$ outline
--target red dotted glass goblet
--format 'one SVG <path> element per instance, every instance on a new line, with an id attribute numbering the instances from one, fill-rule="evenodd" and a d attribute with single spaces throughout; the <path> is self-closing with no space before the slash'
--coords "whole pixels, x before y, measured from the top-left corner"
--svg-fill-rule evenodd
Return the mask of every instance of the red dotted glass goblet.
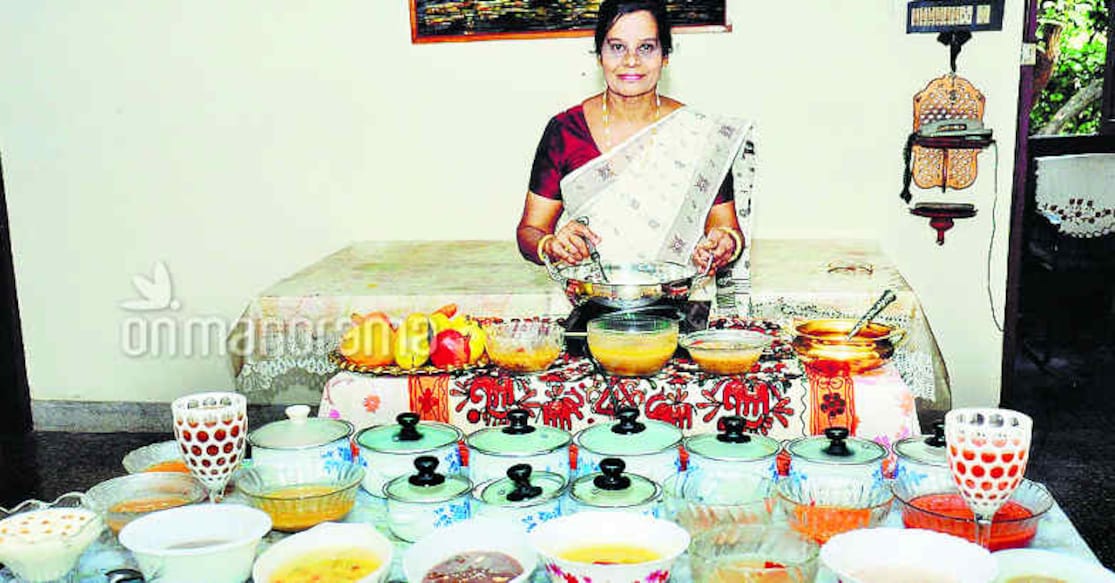
<path id="1" fill-rule="evenodd" d="M 209 490 L 210 502 L 219 502 L 233 471 L 237 468 L 243 457 L 247 428 L 246 399 L 243 395 L 227 392 L 210 392 L 187 395 L 172 402 L 174 422 L 174 433 L 189 471 Z"/>
<path id="2" fill-rule="evenodd" d="M 949 411 L 945 418 L 945 433 L 948 446 L 947 455 L 953 479 L 961 495 L 975 515 L 975 540 L 981 547 L 990 548 L 992 517 L 1006 503 L 1021 481 L 1028 461 L 1032 429 L 1032 419 L 1023 413 L 1006 409 L 984 408 L 966 408 Z"/>

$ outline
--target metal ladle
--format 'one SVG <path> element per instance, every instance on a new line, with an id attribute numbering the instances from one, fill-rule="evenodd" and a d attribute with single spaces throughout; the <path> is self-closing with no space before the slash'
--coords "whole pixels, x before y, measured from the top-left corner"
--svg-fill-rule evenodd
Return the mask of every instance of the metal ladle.
<path id="1" fill-rule="evenodd" d="M 894 290 L 886 289 L 876 301 L 858 321 L 853 326 L 846 336 L 846 340 L 851 340 L 883 310 L 891 303 L 897 299 Z"/>
<path id="2" fill-rule="evenodd" d="M 610 283 L 606 273 L 603 268 L 599 254 L 591 240 L 586 237 L 582 239 L 584 240 L 588 248 L 590 257 L 595 267 L 596 271 L 603 283 Z M 586 226 L 589 226 L 589 220 L 587 216 L 581 216 L 574 219 L 578 222 Z"/>

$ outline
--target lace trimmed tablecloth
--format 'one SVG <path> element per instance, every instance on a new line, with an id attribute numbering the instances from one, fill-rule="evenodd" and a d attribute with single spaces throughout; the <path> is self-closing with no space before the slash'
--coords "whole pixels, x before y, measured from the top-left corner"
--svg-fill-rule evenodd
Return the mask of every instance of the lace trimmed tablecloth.
<path id="1" fill-rule="evenodd" d="M 1037 211 L 1042 214 L 1065 235 L 1084 238 L 1098 237 L 1115 233 L 1115 154 L 1082 154 L 1075 155 L 1036 157 L 1037 175 L 1035 195 Z"/>
<path id="2" fill-rule="evenodd" d="M 875 320 L 906 330 L 906 335 L 891 361 L 923 408 L 942 413 L 951 408 L 951 394 L 947 369 L 935 338 L 917 296 L 898 269 L 872 240 L 762 239 L 754 242 L 751 272 L 752 281 L 750 317 L 775 321 L 792 333 L 794 322 L 814 318 L 858 318 L 872 305 L 885 289 L 893 290 L 897 298 Z"/>
<path id="3" fill-rule="evenodd" d="M 399 318 L 411 311 L 429 311 L 449 302 L 459 304 L 461 312 L 485 316 L 564 316 L 572 309 L 560 286 L 548 278 L 544 269 L 524 261 L 511 241 L 376 241 L 352 244 L 274 285 L 253 300 L 229 338 L 232 370 L 238 390 L 257 403 L 282 402 L 281 393 L 294 384 L 321 390 L 338 369 L 325 357 L 335 347 L 352 314 L 380 310 Z M 896 268 L 871 240 L 828 240 L 762 239 L 752 242 L 750 304 L 744 294 L 732 314 L 747 316 L 748 306 L 755 317 L 775 320 L 786 328 L 794 319 L 828 316 L 858 317 L 887 286 L 895 290 L 899 299 L 883 313 L 881 320 L 908 328 L 908 338 L 894 356 L 893 365 L 919 401 L 934 403 L 934 410 L 949 409 L 948 377 L 939 349 L 915 295 Z"/>
<path id="4" fill-rule="evenodd" d="M 115 535 L 106 530 L 101 536 L 81 557 L 72 579 L 73 583 L 104 583 L 106 571 L 122 568 L 138 569 L 134 557 L 117 542 Z M 1055 503 L 1048 513 L 1040 520 L 1037 533 L 1029 548 L 1044 549 L 1098 562 L 1095 556 L 1060 507 Z M 360 489 L 356 506 L 343 522 L 370 523 L 395 542 L 395 551 L 388 581 L 406 581 L 402 566 L 402 558 L 409 544 L 391 536 L 386 523 L 386 511 L 381 502 Z M 683 555 L 675 564 L 670 580 L 677 582 L 692 581 L 687 555 Z M 290 535 L 272 530 L 264 539 L 257 550 L 257 556 L 263 552 L 272 544 Z M 896 504 L 882 526 L 902 527 L 901 514 Z M 17 581 L 8 569 L 0 569 L 0 583 L 13 583 Z M 531 581 L 537 583 L 544 583 L 548 580 L 543 569 L 537 569 Z M 221 503 L 243 503 L 234 494 Z M 823 574 L 816 580 L 827 582 L 831 580 Z M 774 520 L 780 520 L 776 514 Z"/>

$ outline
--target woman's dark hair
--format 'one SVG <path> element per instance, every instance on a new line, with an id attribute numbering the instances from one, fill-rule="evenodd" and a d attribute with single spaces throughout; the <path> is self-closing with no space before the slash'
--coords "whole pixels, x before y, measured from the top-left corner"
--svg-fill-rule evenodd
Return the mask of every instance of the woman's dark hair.
<path id="1" fill-rule="evenodd" d="M 672 51 L 672 38 L 670 21 L 664 0 L 605 0 L 600 4 L 595 31 L 595 51 L 598 56 L 602 53 L 602 48 L 608 32 L 617 21 L 624 15 L 641 11 L 647 11 L 652 15 L 656 22 L 658 30 L 658 40 L 664 56 L 668 56 Z"/>

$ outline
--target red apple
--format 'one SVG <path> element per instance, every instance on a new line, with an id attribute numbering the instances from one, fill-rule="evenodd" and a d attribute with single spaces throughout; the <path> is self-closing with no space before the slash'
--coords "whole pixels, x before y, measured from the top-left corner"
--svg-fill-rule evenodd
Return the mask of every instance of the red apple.
<path id="1" fill-rule="evenodd" d="M 430 355 L 430 361 L 436 368 L 446 368 L 465 365 L 469 362 L 470 350 L 468 337 L 456 330 L 446 329 L 436 335 Z"/>

